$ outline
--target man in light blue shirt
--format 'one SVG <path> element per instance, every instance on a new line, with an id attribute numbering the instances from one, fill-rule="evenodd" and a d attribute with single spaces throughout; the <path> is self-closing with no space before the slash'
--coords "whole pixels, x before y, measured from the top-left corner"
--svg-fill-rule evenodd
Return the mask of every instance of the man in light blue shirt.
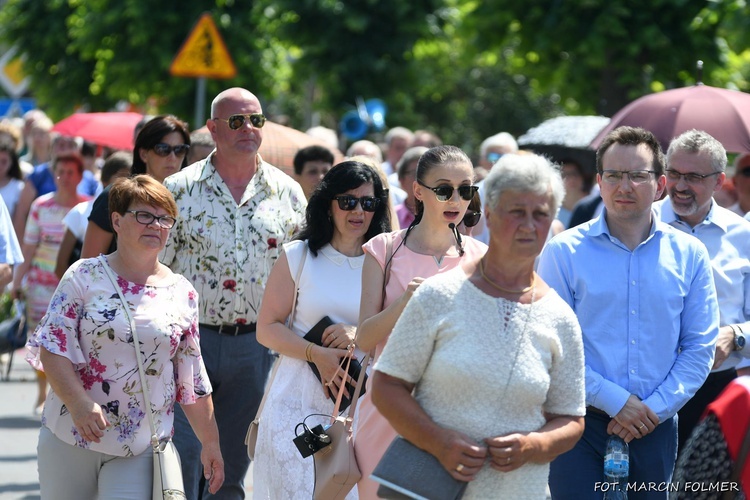
<path id="1" fill-rule="evenodd" d="M 701 240 L 707 247 L 711 260 L 719 307 L 721 325 L 717 341 L 713 369 L 703 386 L 679 412 L 679 447 L 682 447 L 707 407 L 736 376 L 736 367 L 744 359 L 750 358 L 750 347 L 745 345 L 750 335 L 750 223 L 730 210 L 723 208 L 713 201 L 712 195 L 721 189 L 726 177 L 725 171 L 727 163 L 726 151 L 719 141 L 703 131 L 692 130 L 684 133 L 671 142 L 667 155 L 667 198 L 654 204 L 654 210 L 660 220 Z"/>
<path id="2" fill-rule="evenodd" d="M 0 293 L 12 280 L 14 266 L 23 262 L 23 257 L 8 210 L 1 196 L 0 198 Z"/>
<path id="3" fill-rule="evenodd" d="M 629 498 L 667 498 L 669 493 L 648 488 L 649 483 L 666 485 L 671 479 L 677 454 L 677 412 L 703 383 L 712 365 L 719 321 L 717 300 L 708 252 L 698 240 L 657 220 L 650 209 L 665 189 L 664 156 L 654 135 L 642 129 L 622 126 L 607 135 L 597 152 L 597 178 L 605 208 L 599 217 L 555 236 L 546 246 L 539 262 L 539 274 L 575 310 L 582 328 L 585 355 L 587 415 L 584 435 L 572 450 L 551 463 L 550 488 L 553 497 L 566 499 L 601 498 L 604 478 L 602 467 L 606 440 L 610 434 L 617 434 L 630 444 Z"/>

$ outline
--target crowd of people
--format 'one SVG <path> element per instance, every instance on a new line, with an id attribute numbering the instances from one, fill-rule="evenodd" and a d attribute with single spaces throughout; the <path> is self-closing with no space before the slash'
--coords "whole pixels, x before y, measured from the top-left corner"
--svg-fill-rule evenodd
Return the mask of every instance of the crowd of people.
<path id="1" fill-rule="evenodd" d="M 134 129 L 133 151 L 111 152 L 52 131 L 52 122 L 38 110 L 28 113 L 23 129 L 0 123 L 0 285 L 16 299 L 28 301 L 28 360 L 38 372 L 39 470 L 42 498 L 148 497 L 151 490 L 150 418 L 161 441 L 172 439 L 180 453 L 186 498 L 243 498 L 250 461 L 243 438 L 263 399 L 253 472 L 254 497 L 274 500 L 312 497 L 315 480 L 313 458 L 302 458 L 294 443 L 297 424 L 325 424 L 340 393 L 350 399 L 353 379 L 340 368 L 346 359 L 373 356 L 354 424 L 354 452 L 362 478 L 345 498 L 377 499 L 380 486 L 371 476 L 397 435 L 433 456 L 453 479 L 467 483 L 463 498 L 602 498 L 603 462 L 608 436 L 617 435 L 630 445 L 629 499 L 699 498 L 679 486 L 692 481 L 724 482 L 750 493 L 750 481 L 730 482 L 748 424 L 750 382 L 750 273 L 750 153 L 737 155 L 729 172 L 727 153 L 718 140 L 695 129 L 676 137 L 665 153 L 652 133 L 632 126 L 613 129 L 596 150 L 596 165 L 582 165 L 569 157 L 550 158 L 520 149 L 512 135 L 502 131 L 485 139 L 475 158 L 427 131 L 392 127 L 380 144 L 367 140 L 353 142 L 340 163 L 324 141 L 297 151 L 291 177 L 259 155 L 266 119 L 259 98 L 244 88 L 230 88 L 215 96 L 205 128 L 193 131 L 175 115 L 147 117 Z M 325 319 L 321 345 L 303 337 Z M 137 353 L 144 357 L 146 389 L 139 376 Z M 147 389 L 153 402 L 148 409 L 141 394 Z M 706 460 L 706 449 L 720 459 Z"/>

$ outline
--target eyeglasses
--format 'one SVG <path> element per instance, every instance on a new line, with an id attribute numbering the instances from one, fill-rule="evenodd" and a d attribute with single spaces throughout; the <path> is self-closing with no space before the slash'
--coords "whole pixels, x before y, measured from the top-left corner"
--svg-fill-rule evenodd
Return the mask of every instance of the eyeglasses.
<path id="1" fill-rule="evenodd" d="M 333 198 L 338 202 L 339 209 L 346 211 L 351 211 L 355 209 L 357 204 L 361 204 L 362 210 L 369 212 L 375 212 L 379 206 L 381 201 L 380 198 L 369 196 L 364 196 L 359 198 L 349 195 L 338 195 Z"/>
<path id="2" fill-rule="evenodd" d="M 436 195 L 438 201 L 445 202 L 449 201 L 453 196 L 454 189 L 458 190 L 459 195 L 463 200 L 470 201 L 478 190 L 478 186 L 468 185 L 462 185 L 457 188 L 449 185 L 441 185 L 437 187 L 432 187 L 428 186 L 421 181 L 417 179 L 418 184 L 433 191 Z"/>
<path id="3" fill-rule="evenodd" d="M 645 183 L 651 179 L 651 174 L 655 174 L 656 172 L 652 170 L 633 170 L 629 171 L 613 170 L 603 170 L 600 174 L 603 181 L 609 184 L 619 184 L 622 180 L 623 176 L 626 175 L 630 182 L 637 185 Z"/>
<path id="4" fill-rule="evenodd" d="M 125 212 L 133 214 L 137 222 L 143 225 L 150 225 L 156 220 L 160 226 L 166 229 L 171 229 L 176 222 L 176 218 L 169 216 L 157 216 L 147 211 L 129 210 Z"/>
<path id="5" fill-rule="evenodd" d="M 462 220 L 463 224 L 467 227 L 471 227 L 475 226 L 479 223 L 481 216 L 481 212 L 477 211 L 467 211 L 464 216 Z"/>
<path id="6" fill-rule="evenodd" d="M 152 150 L 160 157 L 167 157 L 172 152 L 174 152 L 175 156 L 179 158 L 184 156 L 190 150 L 190 145 L 184 144 L 174 146 L 164 143 L 158 143 L 153 146 Z"/>
<path id="7" fill-rule="evenodd" d="M 245 123 L 246 119 L 249 119 L 251 125 L 255 128 L 262 128 L 266 121 L 266 117 L 260 113 L 255 113 L 251 114 L 237 114 L 231 115 L 228 119 L 216 118 L 212 119 L 226 122 L 231 130 L 239 130 Z"/>
<path id="8" fill-rule="evenodd" d="M 707 178 L 722 173 L 719 171 L 712 172 L 708 174 L 688 173 L 682 173 L 676 170 L 672 169 L 667 169 L 666 172 L 667 178 L 672 181 L 679 182 L 680 178 L 684 178 L 687 183 L 692 184 L 698 184 Z"/>
<path id="9" fill-rule="evenodd" d="M 496 162 L 504 155 L 503 153 L 491 152 L 490 152 L 486 154 L 486 157 L 489 162 L 494 164 Z"/>

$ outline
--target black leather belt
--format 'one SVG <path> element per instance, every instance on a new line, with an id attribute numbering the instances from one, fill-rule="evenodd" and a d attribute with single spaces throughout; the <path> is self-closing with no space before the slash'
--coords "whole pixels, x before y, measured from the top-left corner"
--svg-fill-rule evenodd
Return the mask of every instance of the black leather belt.
<path id="1" fill-rule="evenodd" d="M 256 323 L 242 324 L 229 324 L 227 323 L 219 325 L 214 325 L 202 323 L 199 323 L 199 327 L 214 331 L 220 334 L 234 336 L 243 335 L 248 333 L 252 333 L 256 331 Z"/>
<path id="2" fill-rule="evenodd" d="M 592 413 L 600 415 L 605 416 L 608 418 L 611 418 L 606 412 L 598 408 L 591 406 L 587 406 L 586 409 L 587 413 Z"/>

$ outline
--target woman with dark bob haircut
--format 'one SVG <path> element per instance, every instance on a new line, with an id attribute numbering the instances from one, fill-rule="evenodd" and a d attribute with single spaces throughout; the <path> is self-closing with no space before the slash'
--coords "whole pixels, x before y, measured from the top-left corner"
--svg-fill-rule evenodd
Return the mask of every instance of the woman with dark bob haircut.
<path id="1" fill-rule="evenodd" d="M 187 154 L 190 148 L 190 132 L 187 124 L 174 115 L 161 115 L 153 118 L 146 123 L 137 135 L 133 152 L 133 163 L 131 172 L 133 176 L 143 174 L 149 175 L 160 183 L 167 177 L 179 171 L 187 165 Z M 82 258 L 88 258 L 115 251 L 117 247 L 108 211 L 109 188 L 105 188 L 94 203 L 88 220 L 94 224 L 88 224 L 81 252 Z"/>
<path id="2" fill-rule="evenodd" d="M 377 234 L 390 231 L 388 195 L 377 172 L 359 161 L 346 161 L 335 166 L 328 172 L 313 193 L 308 203 L 305 226 L 295 240 L 286 244 L 269 277 L 257 322 L 257 338 L 260 343 L 280 354 L 276 374 L 271 384 L 260 421 L 255 455 L 253 484 L 256 499 L 311 498 L 314 486 L 314 466 L 311 458 L 303 459 L 292 442 L 294 426 L 311 414 L 332 415 L 334 407 L 332 399 L 343 385 L 342 373 L 336 374 L 340 361 L 351 352 L 358 318 L 364 251 L 362 245 Z M 326 316 L 331 320 L 322 335 L 322 346 L 306 341 L 303 336 Z M 292 329 L 285 326 L 296 292 L 298 296 Z M 308 427 L 324 422 L 325 417 L 314 416 L 306 420 Z M 314 363 L 320 375 L 320 382 L 308 366 L 308 362 Z M 352 491 L 347 498 L 356 498 L 356 492 Z"/>

